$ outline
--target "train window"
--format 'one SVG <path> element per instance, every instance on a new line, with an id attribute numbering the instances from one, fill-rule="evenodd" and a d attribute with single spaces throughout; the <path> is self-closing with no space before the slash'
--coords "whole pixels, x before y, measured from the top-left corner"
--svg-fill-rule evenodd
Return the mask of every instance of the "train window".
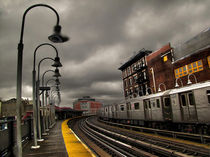
<path id="1" fill-rule="evenodd" d="M 153 107 L 155 107 L 155 102 L 151 103 L 153 104 Z"/>
<path id="2" fill-rule="evenodd" d="M 189 101 L 190 106 L 191 105 L 195 105 L 194 97 L 192 93 L 189 93 L 188 95 Z"/>
<path id="3" fill-rule="evenodd" d="M 207 90 L 208 103 L 210 103 L 210 90 Z"/>
<path id="4" fill-rule="evenodd" d="M 144 108 L 147 109 L 147 104 L 145 100 L 144 103 Z"/>
<path id="5" fill-rule="evenodd" d="M 108 112 L 108 110 L 109 109 L 105 108 L 105 112 Z"/>
<path id="6" fill-rule="evenodd" d="M 134 103 L 134 107 L 136 111 L 137 110 L 139 109 L 139 103 Z"/>
<path id="7" fill-rule="evenodd" d="M 159 99 L 156 99 L 157 108 L 160 108 L 160 103 Z"/>
<path id="8" fill-rule="evenodd" d="M 151 108 L 151 104 L 149 100 L 148 103 L 148 107 Z"/>
<path id="9" fill-rule="evenodd" d="M 182 106 L 186 106 L 186 98 L 184 94 L 182 95 L 181 96 L 181 102 Z"/>
<path id="10" fill-rule="evenodd" d="M 170 98 L 164 98 L 165 106 L 165 107 L 169 107 L 171 105 Z"/>
<path id="11" fill-rule="evenodd" d="M 121 111 L 124 111 L 124 105 L 121 105 L 120 108 Z"/>
<path id="12" fill-rule="evenodd" d="M 131 110 L 131 105 L 132 104 L 128 103 L 125 105 L 127 106 L 127 110 Z"/>

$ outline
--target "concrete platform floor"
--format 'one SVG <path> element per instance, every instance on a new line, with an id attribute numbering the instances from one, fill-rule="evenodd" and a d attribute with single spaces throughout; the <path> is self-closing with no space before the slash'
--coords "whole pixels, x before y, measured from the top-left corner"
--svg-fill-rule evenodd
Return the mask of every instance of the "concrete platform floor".
<path id="1" fill-rule="evenodd" d="M 31 146 L 34 145 L 33 140 L 29 141 L 29 142 L 23 149 L 23 157 L 68 157 L 68 155 L 65 146 L 62 134 L 61 125 L 63 121 L 57 121 L 54 127 L 49 131 L 49 135 L 45 136 L 43 136 L 41 137 L 45 140 L 41 142 L 38 142 L 38 145 L 40 145 L 40 148 L 38 149 L 31 149 Z"/>

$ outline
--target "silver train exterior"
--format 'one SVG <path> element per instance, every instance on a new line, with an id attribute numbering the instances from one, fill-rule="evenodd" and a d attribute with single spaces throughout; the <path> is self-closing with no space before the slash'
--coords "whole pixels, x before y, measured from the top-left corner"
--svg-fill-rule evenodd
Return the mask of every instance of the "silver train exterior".
<path id="1" fill-rule="evenodd" d="M 198 132 L 202 131 L 206 132 L 210 132 L 210 81 L 202 83 L 198 83 L 175 89 L 168 90 L 154 94 L 134 98 L 121 103 L 102 107 L 98 114 L 103 119 L 121 123 L 128 124 L 145 126 L 162 129 L 166 128 L 171 129 L 186 131 Z"/>

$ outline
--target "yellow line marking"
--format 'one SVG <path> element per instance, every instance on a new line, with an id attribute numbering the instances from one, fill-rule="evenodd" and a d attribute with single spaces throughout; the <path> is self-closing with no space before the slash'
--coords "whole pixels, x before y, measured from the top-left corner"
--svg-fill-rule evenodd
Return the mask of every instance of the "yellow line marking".
<path id="1" fill-rule="evenodd" d="M 62 123 L 62 131 L 63 137 L 67 152 L 69 157 L 96 157 L 88 147 L 80 140 L 72 130 L 68 127 L 67 122 L 72 119 L 68 119 L 63 122 Z"/>

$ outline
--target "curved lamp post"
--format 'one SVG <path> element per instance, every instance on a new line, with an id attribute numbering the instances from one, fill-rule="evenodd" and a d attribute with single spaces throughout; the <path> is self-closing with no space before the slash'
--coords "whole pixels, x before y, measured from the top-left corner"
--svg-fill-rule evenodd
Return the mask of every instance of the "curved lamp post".
<path id="1" fill-rule="evenodd" d="M 55 101 L 55 97 L 53 101 L 53 93 L 56 92 L 56 93 L 55 93 L 57 97 L 58 94 L 57 93 L 60 92 L 56 89 L 57 90 L 53 89 L 50 91 L 49 99 L 50 105 L 51 103 L 50 108 L 50 127 L 51 129 L 55 122 L 55 103 L 54 105 Z"/>
<path id="2" fill-rule="evenodd" d="M 21 29 L 20 40 L 18 46 L 18 50 L 17 69 L 17 78 L 16 93 L 16 97 L 17 101 L 16 105 L 17 119 L 17 152 L 16 156 L 18 157 L 22 157 L 22 142 L 21 123 L 21 111 L 20 113 L 21 107 L 22 88 L 22 69 L 23 51 L 23 38 L 25 19 L 26 15 L 30 9 L 37 7 L 45 7 L 51 9 L 56 15 L 57 20 L 56 25 L 54 28 L 54 34 L 49 37 L 49 41 L 50 40 L 55 43 L 68 41 L 68 37 L 65 37 L 61 36 L 60 31 L 61 33 L 61 27 L 59 24 L 59 16 L 55 9 L 48 5 L 44 4 L 35 4 L 37 5 L 33 5 L 27 9 L 25 11 L 23 15 Z M 33 147 L 35 148 L 39 148 L 39 145 L 38 147 L 37 144 Z"/>
<path id="3" fill-rule="evenodd" d="M 166 85 L 164 83 L 160 83 L 159 85 L 158 92 L 161 92 L 160 86 L 163 85 L 166 91 Z"/>
<path id="4" fill-rule="evenodd" d="M 147 87 L 146 90 L 146 95 L 149 95 L 148 90 L 149 89 L 150 89 L 152 94 L 153 94 L 152 89 L 153 88 Z"/>
<path id="5" fill-rule="evenodd" d="M 176 78 L 175 83 L 176 81 L 175 85 L 175 89 L 177 87 L 179 87 L 178 80 L 180 80 L 180 82 L 183 88 L 183 83 L 181 79 L 180 78 Z"/>
<path id="6" fill-rule="evenodd" d="M 56 67 L 60 67 L 63 65 L 60 62 L 60 58 L 58 56 L 58 52 L 56 48 L 56 47 L 51 44 L 47 43 L 43 43 L 43 44 L 38 45 L 35 50 L 34 53 L 33 64 L 32 79 L 33 95 L 33 113 L 37 113 L 37 107 L 36 93 L 37 89 L 36 88 L 36 59 L 37 50 L 41 47 L 45 46 L 49 46 L 53 48 L 55 50 L 56 56 L 54 60 L 54 64 L 51 66 Z M 37 114 L 34 114 L 33 115 L 33 124 L 34 128 L 33 126 L 34 131 L 33 129 L 34 135 L 34 146 L 31 147 L 33 148 L 37 148 L 37 141 L 42 141 L 44 140 L 42 138 L 41 140 L 40 131 L 38 135 L 39 135 L 39 139 L 37 140 Z M 39 114 L 38 112 L 38 116 Z M 39 109 L 38 111 L 39 112 Z M 39 122 L 39 119 L 38 120 Z M 38 128 L 39 130 L 39 127 Z"/>
<path id="7" fill-rule="evenodd" d="M 36 84 L 36 93 L 37 103 L 37 107 L 38 113 L 37 111 L 38 121 L 38 133 L 39 139 L 43 141 L 43 139 L 41 139 L 41 129 L 40 114 L 40 97 L 39 93 L 40 77 L 40 67 L 41 63 L 45 60 L 52 60 L 52 61 L 56 62 L 57 61 L 50 57 L 46 57 L 41 60 L 40 61 L 38 65 L 38 74 Z M 56 66 L 55 74 L 56 72 L 60 72 L 59 71 Z M 52 65 L 57 64 L 55 63 Z M 46 126 L 42 127 L 45 128 L 45 127 Z M 45 133 L 45 130 L 44 131 Z"/>
<path id="8" fill-rule="evenodd" d="M 52 117 L 51 119 L 52 116 L 51 113 L 52 115 L 52 111 L 51 108 L 53 108 L 49 105 L 51 100 L 50 99 L 50 94 L 49 96 L 48 91 L 46 91 L 45 98 L 45 103 L 49 108 L 49 112 L 47 116 L 48 120 L 49 120 L 48 123 L 49 128 L 51 128 L 52 121 Z M 59 85 L 60 83 L 58 79 L 50 79 L 48 81 L 47 79 L 45 86 L 49 85 L 47 84 L 53 81 L 57 84 L 55 85 Z M 55 81 L 57 80 L 57 82 Z M 48 97 L 48 101 L 47 99 Z M 51 92 L 50 93 L 51 95 Z"/>
<path id="9" fill-rule="evenodd" d="M 42 97 L 42 101 L 43 105 L 42 105 L 44 108 L 43 120 L 43 124 L 45 124 L 45 129 L 43 130 L 48 131 L 49 131 L 48 120 L 48 116 L 46 112 L 48 111 L 47 103 L 47 97 L 45 101 L 44 95 L 44 91 L 43 90 Z M 59 72 L 57 70 L 57 72 L 52 70 L 48 70 L 46 71 L 42 74 L 42 87 L 44 87 L 44 78 L 46 74 L 46 73 L 51 72 L 55 73 L 54 74 L 54 77 L 56 77 L 55 81 L 57 86 L 58 85 L 60 84 L 58 77 L 59 77 L 61 76 Z M 45 133 L 44 131 L 43 136 Z M 45 108 L 46 106 L 47 108 Z"/>
<path id="10" fill-rule="evenodd" d="M 188 85 L 193 83 L 190 81 L 190 77 L 191 75 L 194 76 L 195 82 L 196 84 L 197 82 L 196 76 L 192 73 L 188 75 L 188 82 L 187 83 Z"/>

